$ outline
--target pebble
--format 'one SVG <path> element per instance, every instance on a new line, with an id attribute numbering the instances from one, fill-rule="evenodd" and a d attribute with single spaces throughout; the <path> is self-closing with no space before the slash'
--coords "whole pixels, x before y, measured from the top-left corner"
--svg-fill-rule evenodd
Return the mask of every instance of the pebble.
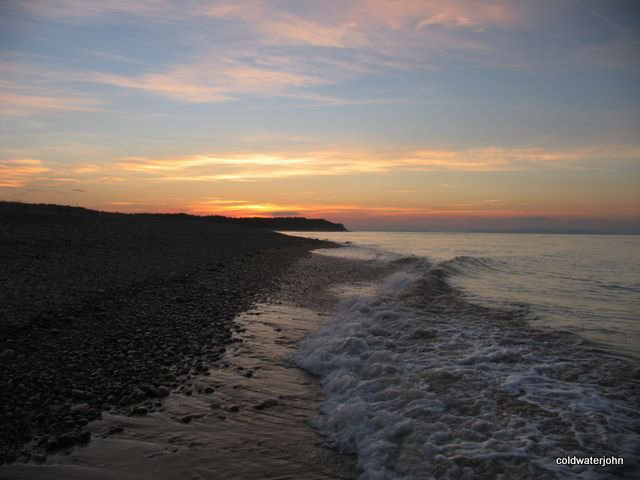
<path id="1" fill-rule="evenodd" d="M 268 399 L 263 401 L 258 404 L 253 406 L 254 409 L 259 410 L 263 410 L 267 408 L 279 405 L 279 401 L 272 399 Z"/>
<path id="2" fill-rule="evenodd" d="M 71 392 L 72 397 L 77 398 L 83 398 L 86 396 L 86 392 L 83 391 L 78 389 L 73 389 Z"/>
<path id="3" fill-rule="evenodd" d="M 86 414 L 88 413 L 90 409 L 90 405 L 87 403 L 83 403 L 75 405 L 71 408 L 71 412 L 77 414 Z"/>
<path id="4" fill-rule="evenodd" d="M 135 415 L 145 415 L 148 413 L 148 409 L 144 406 L 137 406 L 133 408 L 131 413 Z"/>
<path id="5" fill-rule="evenodd" d="M 144 384 L 140 386 L 140 390 L 144 391 L 148 396 L 153 397 L 161 397 L 159 389 L 149 384 Z"/>
<path id="6" fill-rule="evenodd" d="M 76 441 L 79 445 L 80 444 L 84 445 L 89 443 L 91 439 L 91 432 L 86 430 L 81 432 L 76 436 Z"/>

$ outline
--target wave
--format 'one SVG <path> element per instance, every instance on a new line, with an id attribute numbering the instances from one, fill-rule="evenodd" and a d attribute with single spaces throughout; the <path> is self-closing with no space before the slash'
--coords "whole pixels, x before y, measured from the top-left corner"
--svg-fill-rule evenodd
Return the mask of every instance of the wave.
<path id="1" fill-rule="evenodd" d="M 573 334 L 538 330 L 529 327 L 522 312 L 484 307 L 469 303 L 446 281 L 453 268 L 495 268 L 494 263 L 472 257 L 457 257 L 451 261 L 429 266 L 415 259 L 398 261 L 399 270 L 387 278 L 374 296 L 353 296 L 341 302 L 332 320 L 303 341 L 295 358 L 298 365 L 321 377 L 324 397 L 319 416 L 312 423 L 339 449 L 357 454 L 362 479 L 493 478 L 501 474 L 508 478 L 606 478 L 618 472 L 611 467 L 557 465 L 556 458 L 568 456 L 623 456 L 625 472 L 638 467 L 640 412 L 639 371 L 631 369 L 621 360 L 601 357 Z"/>
<path id="2" fill-rule="evenodd" d="M 481 273 L 485 271 L 504 271 L 508 270 L 508 263 L 495 259 L 482 257 L 468 256 L 457 256 L 449 260 L 440 263 L 438 268 L 447 274 Z"/>

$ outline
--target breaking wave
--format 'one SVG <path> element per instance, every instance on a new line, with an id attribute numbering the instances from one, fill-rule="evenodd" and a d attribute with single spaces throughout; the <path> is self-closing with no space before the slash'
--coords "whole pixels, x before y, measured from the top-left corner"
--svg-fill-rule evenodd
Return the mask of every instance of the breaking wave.
<path id="1" fill-rule="evenodd" d="M 331 321 L 303 341 L 295 358 L 298 365 L 321 378 L 324 400 L 314 425 L 336 448 L 357 454 L 362 480 L 443 478 L 447 479 L 610 478 L 638 468 L 640 445 L 640 398 L 638 385 L 639 371 L 623 360 L 606 356 L 573 333 L 535 329 L 528 325 L 525 311 L 484 307 L 470 303 L 446 281 L 449 275 L 464 270 L 503 268 L 497 261 L 463 256 L 435 265 L 417 257 L 387 259 L 398 269 L 383 282 L 375 295 L 344 298 Z M 557 465 L 556 458 L 568 456 L 624 457 L 624 467 Z"/>

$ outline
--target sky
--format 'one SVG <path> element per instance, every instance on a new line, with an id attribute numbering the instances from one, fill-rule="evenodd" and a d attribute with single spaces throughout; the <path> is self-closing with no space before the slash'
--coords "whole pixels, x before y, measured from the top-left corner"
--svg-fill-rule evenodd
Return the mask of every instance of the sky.
<path id="1" fill-rule="evenodd" d="M 637 1 L 327 0 L 166 1 L 162 0 L 3 0 L 0 4 L 0 200 L 75 205 L 102 210 L 128 212 L 178 212 L 240 216 L 304 216 L 341 222 L 351 229 L 485 231 L 596 231 L 640 233 L 640 5 Z"/>

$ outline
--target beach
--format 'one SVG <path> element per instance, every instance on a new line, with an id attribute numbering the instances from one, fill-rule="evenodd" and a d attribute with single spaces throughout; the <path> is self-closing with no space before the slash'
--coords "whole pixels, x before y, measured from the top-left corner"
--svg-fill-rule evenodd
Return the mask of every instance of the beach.
<path id="1" fill-rule="evenodd" d="M 220 358 L 231 339 L 232 319 L 274 291 L 283 273 L 312 249 L 328 243 L 284 236 L 274 232 L 192 221 L 188 218 L 166 218 L 110 214 L 60 207 L 3 204 L 0 210 L 2 248 L 0 342 L 2 388 L 0 392 L 1 417 L 0 462 L 43 463 L 50 454 L 92 441 L 87 425 L 107 412 L 143 416 L 161 408 L 161 399 L 177 389 L 185 390 L 185 379 L 206 373 L 208 364 Z"/>
<path id="2" fill-rule="evenodd" d="M 0 479 L 140 479 L 202 478 L 262 479 L 262 478 L 359 479 L 625 478 L 638 472 L 639 376 L 633 319 L 636 275 L 633 267 L 627 276 L 609 273 L 610 265 L 628 263 L 628 253 L 637 247 L 637 237 L 584 237 L 578 246 L 574 237 L 363 232 L 308 232 L 292 237 L 260 230 L 195 222 L 190 217 L 164 219 L 152 216 L 110 218 L 109 228 L 87 226 L 87 217 L 56 230 L 41 217 L 21 227 L 25 241 L 16 249 L 24 271 L 39 281 L 31 284 L 22 276 L 23 297 L 40 285 L 52 285 L 48 301 L 7 303 L 3 327 L 3 447 L 8 465 L 0 467 Z M 79 239 L 85 241 L 84 259 L 94 259 L 100 238 L 94 231 L 110 232 L 113 245 L 100 244 L 99 260 L 70 260 L 64 246 Z M 57 286 L 48 280 L 67 267 L 68 286 L 57 298 Z M 46 268 L 32 267 L 25 252 L 38 252 Z M 112 291 L 104 278 L 128 279 Z M 129 227 L 113 226 L 122 219 L 135 220 Z M 618 463 L 569 463 L 586 459 Z M 168 237 L 181 240 L 174 253 Z M 95 220 L 103 214 L 76 211 Z M 74 285 L 72 271 L 83 277 Z"/>

